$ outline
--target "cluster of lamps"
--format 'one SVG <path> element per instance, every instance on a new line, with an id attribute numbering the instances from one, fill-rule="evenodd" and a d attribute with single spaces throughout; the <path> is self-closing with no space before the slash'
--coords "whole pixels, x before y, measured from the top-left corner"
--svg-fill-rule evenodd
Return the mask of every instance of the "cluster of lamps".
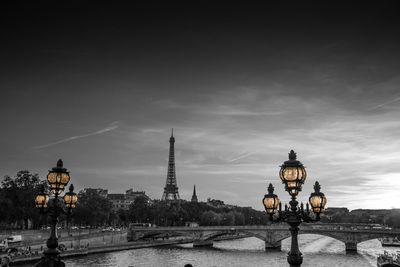
<path id="1" fill-rule="evenodd" d="M 70 185 L 69 192 L 65 193 L 64 197 L 60 199 L 59 195 L 63 192 L 70 180 L 70 175 L 66 168 L 64 168 L 61 158 L 57 163 L 57 166 L 51 169 L 47 175 L 47 179 L 51 193 L 55 196 L 49 199 L 49 195 L 45 193 L 45 189 L 44 184 L 41 188 L 41 192 L 36 196 L 35 201 L 36 206 L 40 211 L 42 213 L 48 214 L 51 219 L 51 233 L 49 238 L 47 241 L 47 248 L 44 252 L 44 256 L 36 266 L 39 267 L 55 266 L 53 267 L 65 266 L 65 264 L 60 260 L 58 247 L 57 226 L 58 218 L 61 214 L 70 215 L 78 200 L 77 195 L 73 192 L 74 188 L 73 184 Z"/>
<path id="2" fill-rule="evenodd" d="M 270 216 L 270 221 L 282 221 L 287 222 L 290 226 L 289 230 L 290 230 L 292 239 L 290 252 L 288 254 L 288 263 L 293 267 L 301 266 L 303 260 L 301 252 L 299 251 L 297 235 L 299 230 L 298 226 L 303 222 L 311 222 L 320 220 L 320 214 L 323 213 L 327 200 L 324 194 L 320 190 L 321 188 L 318 181 L 314 185 L 314 191 L 309 198 L 309 205 L 307 202 L 305 210 L 302 203 L 299 207 L 296 197 L 301 190 L 307 176 L 305 168 L 301 162 L 296 159 L 296 154 L 292 149 L 289 154 L 289 160 L 285 161 L 281 167 L 279 174 L 281 181 L 285 185 L 285 189 L 291 197 L 291 201 L 289 202 L 290 208 L 286 204 L 284 210 L 282 210 L 282 205 L 277 195 L 274 194 L 274 186 L 270 183 L 268 187 L 268 194 L 265 195 L 263 199 L 263 204 L 266 211 Z M 315 217 L 311 214 L 309 207 L 310 203 L 312 211 L 315 215 Z"/>

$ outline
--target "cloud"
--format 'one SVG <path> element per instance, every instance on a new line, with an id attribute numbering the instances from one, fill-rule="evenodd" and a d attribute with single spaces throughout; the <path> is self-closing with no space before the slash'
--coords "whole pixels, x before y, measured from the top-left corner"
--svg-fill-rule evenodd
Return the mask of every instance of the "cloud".
<path id="1" fill-rule="evenodd" d="M 246 158 L 254 153 L 250 152 L 244 152 L 246 153 L 242 153 L 236 157 L 233 158 L 228 160 L 229 164 L 230 163 L 237 161 L 241 159 Z"/>
<path id="2" fill-rule="evenodd" d="M 83 138 L 84 138 L 101 134 L 112 131 L 118 128 L 118 121 L 115 121 L 113 122 L 105 128 L 102 129 L 91 133 L 80 135 L 69 137 L 58 141 L 43 145 L 33 147 L 36 149 L 40 149 L 49 147 L 60 144 Z"/>
<path id="3" fill-rule="evenodd" d="M 371 108 L 371 110 L 375 110 L 381 108 L 386 105 L 387 105 L 400 101 L 400 97 L 397 97 L 393 99 L 384 103 L 374 106 L 376 107 Z"/>

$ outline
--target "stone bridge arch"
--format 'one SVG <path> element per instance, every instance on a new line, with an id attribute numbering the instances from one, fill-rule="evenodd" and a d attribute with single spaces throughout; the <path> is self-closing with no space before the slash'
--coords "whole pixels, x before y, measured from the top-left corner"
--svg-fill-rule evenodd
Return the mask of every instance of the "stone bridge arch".
<path id="1" fill-rule="evenodd" d="M 238 231 L 232 230 L 229 230 L 225 231 L 219 231 L 210 233 L 204 236 L 203 237 L 204 240 L 213 240 L 218 237 L 225 236 L 233 235 L 234 234 L 238 233 Z"/>
<path id="2" fill-rule="evenodd" d="M 238 230 L 241 232 L 250 237 L 254 237 L 264 241 L 266 241 L 267 237 L 268 236 L 264 233 L 260 232 L 254 232 L 247 230 Z"/>
<path id="3" fill-rule="evenodd" d="M 188 234 L 187 232 L 181 231 L 143 231 L 139 232 L 133 231 L 132 233 L 131 231 L 127 237 L 128 241 L 136 241 L 151 238 L 161 238 L 165 237 L 165 238 L 181 236 L 187 236 Z M 202 233 L 197 234 L 200 236 Z"/>
<path id="4" fill-rule="evenodd" d="M 357 250 L 357 244 L 359 243 L 373 238 L 366 236 L 361 236 L 357 233 L 351 232 L 341 233 L 335 232 L 310 230 L 306 229 L 306 230 L 299 230 L 299 236 L 305 234 L 312 234 L 329 237 L 344 243 L 345 245 L 346 251 L 352 251 Z M 272 230 L 267 230 L 262 233 L 251 231 L 247 231 L 250 235 L 258 238 L 265 241 L 265 246 L 266 250 L 280 250 L 281 248 L 282 240 L 292 237 L 288 229 L 270 229 Z"/>
<path id="5" fill-rule="evenodd" d="M 255 237 L 264 241 L 266 250 L 275 249 L 280 249 L 282 240 L 290 237 L 290 232 L 287 225 L 281 224 L 282 225 L 250 226 L 212 226 L 190 227 L 170 227 L 148 228 L 131 228 L 128 232 L 128 241 L 130 241 L 154 237 L 172 236 L 183 236 L 187 237 L 187 242 L 193 241 L 194 246 L 198 245 L 212 246 L 213 240 L 221 236 L 239 234 L 240 238 L 248 236 Z M 329 225 L 306 225 L 300 227 L 299 235 L 304 234 L 314 234 L 331 237 L 344 243 L 347 251 L 357 251 L 357 244 L 368 240 L 386 237 L 400 237 L 400 231 L 377 230 L 364 228 L 360 229 L 353 226 Z"/>

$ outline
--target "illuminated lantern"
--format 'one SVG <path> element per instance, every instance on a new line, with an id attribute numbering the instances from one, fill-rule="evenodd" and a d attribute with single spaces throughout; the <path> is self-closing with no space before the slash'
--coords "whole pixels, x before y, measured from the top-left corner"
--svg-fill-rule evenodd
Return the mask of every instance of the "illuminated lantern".
<path id="1" fill-rule="evenodd" d="M 270 182 L 268 189 L 268 194 L 264 195 L 263 202 L 263 204 L 267 213 L 271 215 L 275 214 L 278 210 L 279 200 L 277 196 L 278 195 L 273 194 L 274 188 Z"/>
<path id="2" fill-rule="evenodd" d="M 75 208 L 75 205 L 77 201 L 77 195 L 73 192 L 74 188 L 73 184 L 71 184 L 69 188 L 69 192 L 66 193 L 64 197 L 65 206 L 67 209 L 71 209 Z"/>
<path id="3" fill-rule="evenodd" d="M 300 161 L 296 160 L 296 154 L 292 149 L 289 154 L 289 160 L 284 162 L 285 163 L 281 166 L 280 173 L 280 177 L 282 181 L 285 185 L 285 190 L 288 191 L 291 196 L 296 196 L 301 189 L 307 175 L 304 167 Z"/>
<path id="4" fill-rule="evenodd" d="M 59 159 L 57 163 L 57 167 L 53 168 L 50 170 L 48 176 L 47 174 L 47 179 L 50 186 L 51 191 L 56 195 L 57 195 L 61 194 L 65 187 L 68 183 L 70 179 L 69 172 L 64 168 L 63 167 L 63 163 L 61 159 Z"/>
<path id="5" fill-rule="evenodd" d="M 321 191 L 320 193 L 320 188 L 321 188 L 318 181 L 316 182 L 315 183 L 314 188 L 315 192 L 311 193 L 310 197 L 309 198 L 309 202 L 312 208 L 312 211 L 317 214 L 325 212 L 324 211 L 324 209 L 327 202 L 327 200 L 325 196 Z"/>
<path id="6" fill-rule="evenodd" d="M 42 184 L 40 192 L 36 197 L 35 200 L 36 207 L 40 209 L 48 207 L 47 206 L 47 202 L 48 204 L 49 197 L 44 191 L 44 187 Z"/>

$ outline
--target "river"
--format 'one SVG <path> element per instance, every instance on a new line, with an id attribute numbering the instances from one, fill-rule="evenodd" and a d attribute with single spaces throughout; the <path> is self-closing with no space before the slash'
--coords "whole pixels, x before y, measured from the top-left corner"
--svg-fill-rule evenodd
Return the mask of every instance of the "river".
<path id="1" fill-rule="evenodd" d="M 117 266 L 126 267 L 130 266 L 135 267 L 142 266 L 147 267 L 154 267 L 158 266 L 167 267 L 172 267 L 183 266 L 188 263 L 192 264 L 194 267 L 231 266 L 288 266 L 286 256 L 290 248 L 290 239 L 282 240 L 282 252 L 265 252 L 264 247 L 264 242 L 255 238 L 247 238 L 239 240 L 214 242 L 214 248 L 194 248 L 190 244 L 159 248 L 149 248 L 132 250 L 101 254 L 96 254 L 81 258 L 74 258 L 65 260 L 66 266 Z M 376 266 L 376 258 L 378 254 L 383 253 L 383 248 L 378 240 L 371 240 L 358 244 L 358 254 L 346 254 L 344 244 L 337 240 L 324 236 L 308 234 L 299 235 L 299 243 L 300 249 L 303 254 L 303 266 L 321 267 L 325 266 L 329 267 L 336 266 L 351 267 Z M 395 247 L 384 248 L 390 252 L 394 252 L 400 249 Z"/>

